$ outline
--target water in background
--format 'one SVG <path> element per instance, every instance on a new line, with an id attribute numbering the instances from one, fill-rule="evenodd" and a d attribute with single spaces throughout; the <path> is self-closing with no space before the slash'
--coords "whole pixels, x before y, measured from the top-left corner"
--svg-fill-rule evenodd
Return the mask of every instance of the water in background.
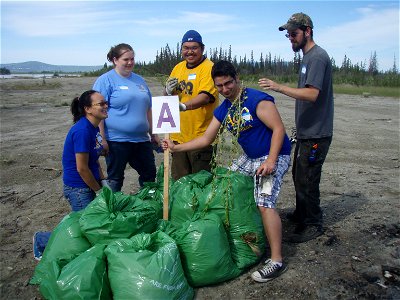
<path id="1" fill-rule="evenodd" d="M 8 75 L 0 75 L 0 78 L 3 79 L 16 79 L 21 78 L 21 79 L 25 78 L 29 79 L 36 78 L 44 78 L 63 77 L 79 77 L 82 75 L 78 74 L 58 74 L 58 76 L 54 76 L 54 74 L 10 74 Z"/>

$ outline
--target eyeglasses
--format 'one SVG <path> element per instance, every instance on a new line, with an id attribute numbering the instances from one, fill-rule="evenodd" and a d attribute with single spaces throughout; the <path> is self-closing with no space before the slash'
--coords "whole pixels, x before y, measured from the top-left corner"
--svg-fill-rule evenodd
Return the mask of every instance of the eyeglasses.
<path id="1" fill-rule="evenodd" d="M 92 106 L 102 106 L 100 107 L 108 106 L 108 103 L 104 101 L 103 102 L 95 103 L 92 104 Z"/>
<path id="2" fill-rule="evenodd" d="M 182 49 L 183 52 L 193 51 L 197 51 L 200 47 L 199 46 L 195 46 L 191 47 L 183 46 Z"/>
<path id="3" fill-rule="evenodd" d="M 231 86 L 235 81 L 235 79 L 231 79 L 231 80 L 224 82 L 226 83 L 219 84 L 215 84 L 215 85 L 218 89 L 222 89 L 220 88 Z"/>
<path id="4" fill-rule="evenodd" d="M 291 38 L 296 38 L 296 36 L 300 33 L 298 32 L 293 32 L 285 34 L 285 37 L 288 38 L 293 37 Z"/>

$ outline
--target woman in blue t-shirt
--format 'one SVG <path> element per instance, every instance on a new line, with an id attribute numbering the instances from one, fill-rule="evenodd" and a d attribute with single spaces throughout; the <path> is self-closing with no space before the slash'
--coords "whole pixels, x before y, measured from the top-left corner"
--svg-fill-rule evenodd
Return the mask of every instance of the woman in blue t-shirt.
<path id="1" fill-rule="evenodd" d="M 155 182 L 156 174 L 155 158 L 153 151 L 153 145 L 159 145 L 160 141 L 157 135 L 152 134 L 152 128 L 151 93 L 144 79 L 140 76 L 133 72 L 134 64 L 134 52 L 132 48 L 129 44 L 122 43 L 112 47 L 107 55 L 107 60 L 113 64 L 113 69 L 103 74 L 95 81 L 93 89 L 99 91 L 104 97 L 108 105 L 108 119 L 100 123 L 100 129 L 103 139 L 103 144 L 106 157 L 108 180 L 107 180 L 113 192 L 121 191 L 125 178 L 124 174 L 127 163 L 139 174 L 139 183 L 141 187 L 146 182 Z"/>
<path id="2" fill-rule="evenodd" d="M 101 137 L 98 126 L 101 121 L 107 118 L 107 103 L 101 94 L 93 90 L 85 91 L 80 97 L 74 98 L 71 104 L 71 110 L 74 124 L 69 131 L 65 140 L 62 158 L 64 190 L 64 195 L 69 202 L 73 211 L 78 211 L 84 208 L 95 198 L 96 194 L 101 188 L 101 181 L 105 178 L 98 160 L 103 148 Z"/>

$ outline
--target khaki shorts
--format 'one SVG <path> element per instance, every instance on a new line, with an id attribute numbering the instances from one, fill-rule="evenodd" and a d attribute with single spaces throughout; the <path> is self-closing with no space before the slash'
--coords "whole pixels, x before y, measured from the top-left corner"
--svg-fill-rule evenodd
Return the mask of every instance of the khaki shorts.
<path id="1" fill-rule="evenodd" d="M 211 171 L 211 161 L 213 153 L 213 146 L 206 146 L 208 147 L 198 150 L 183 152 L 172 153 L 171 174 L 173 179 L 177 180 L 182 177 L 191 174 L 196 173 L 202 170 Z"/>

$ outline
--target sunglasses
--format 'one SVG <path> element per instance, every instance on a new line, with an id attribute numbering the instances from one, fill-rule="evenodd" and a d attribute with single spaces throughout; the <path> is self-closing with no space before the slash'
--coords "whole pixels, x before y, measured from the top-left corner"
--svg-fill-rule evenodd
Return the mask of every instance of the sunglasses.
<path id="1" fill-rule="evenodd" d="M 298 32 L 293 32 L 285 34 L 285 37 L 288 38 L 293 37 L 291 38 L 296 38 L 296 36 L 300 33 Z"/>
<path id="2" fill-rule="evenodd" d="M 108 103 L 106 102 L 101 102 L 97 103 L 93 103 L 92 106 L 99 106 L 103 107 L 108 105 Z"/>

